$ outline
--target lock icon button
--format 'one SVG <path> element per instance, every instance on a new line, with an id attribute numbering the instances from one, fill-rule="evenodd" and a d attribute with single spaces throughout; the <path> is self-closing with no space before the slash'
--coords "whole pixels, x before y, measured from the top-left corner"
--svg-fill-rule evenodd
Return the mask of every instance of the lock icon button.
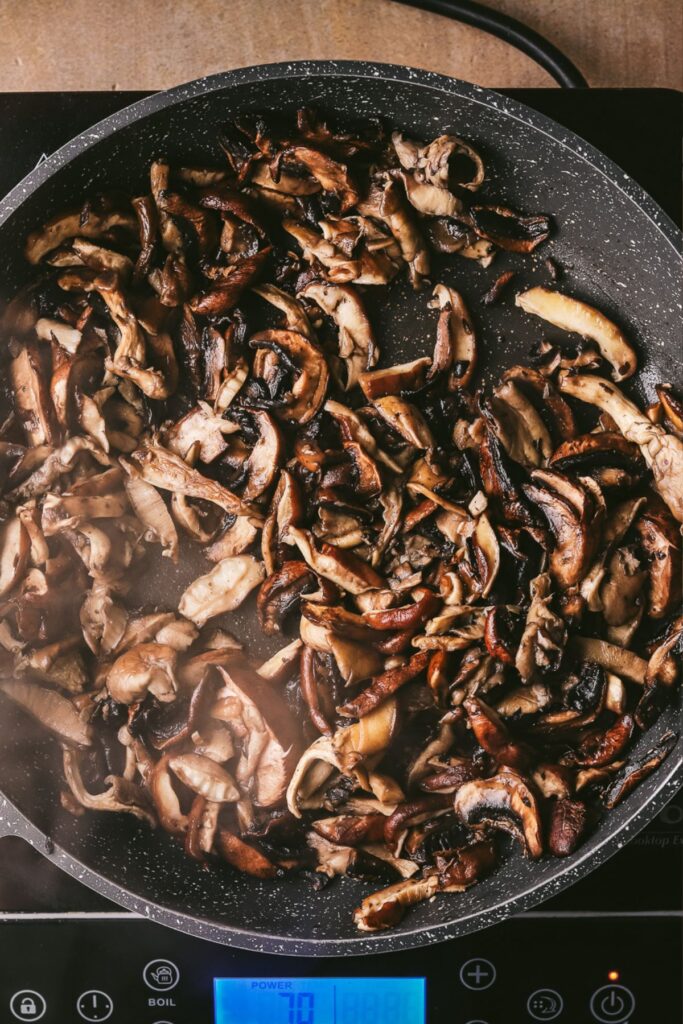
<path id="1" fill-rule="evenodd" d="M 10 1002 L 10 1010 L 13 1017 L 17 1020 L 26 1022 L 38 1021 L 42 1019 L 46 1012 L 47 1008 L 46 1000 L 41 994 L 32 990 L 23 990 L 14 994 Z"/>

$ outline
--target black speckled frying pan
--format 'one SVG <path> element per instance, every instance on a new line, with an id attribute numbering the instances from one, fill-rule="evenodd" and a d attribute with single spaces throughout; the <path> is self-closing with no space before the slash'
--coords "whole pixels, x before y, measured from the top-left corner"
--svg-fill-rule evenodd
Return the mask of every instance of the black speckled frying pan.
<path id="1" fill-rule="evenodd" d="M 424 139 L 448 130 L 476 141 L 492 173 L 491 197 L 499 193 L 524 211 L 551 213 L 558 228 L 550 251 L 567 273 L 562 287 L 593 302 L 622 325 L 639 348 L 642 368 L 632 387 L 640 398 L 651 400 L 656 379 L 681 383 L 680 304 L 681 264 L 679 231 L 657 205 L 614 164 L 573 134 L 530 109 L 497 94 L 435 74 L 387 65 L 322 62 L 270 65 L 221 74 L 144 99 L 85 132 L 38 167 L 0 205 L 0 288 L 10 295 L 28 273 L 21 256 L 25 233 L 96 185 L 120 186 L 129 191 L 143 189 L 149 162 L 161 152 L 174 159 L 220 159 L 215 129 L 241 111 L 313 104 L 348 115 L 378 117 Z M 223 870 L 207 871 L 187 859 L 174 841 L 137 823 L 129 816 L 87 815 L 77 820 L 59 810 L 56 746 L 4 700 L 0 720 L 0 831 L 21 835 L 79 880 L 127 908 L 194 935 L 245 948 L 285 954 L 338 955 L 397 950 L 436 942 L 487 926 L 550 897 L 601 864 L 653 818 L 683 781 L 683 742 L 663 766 L 606 818 L 590 840 L 571 858 L 534 863 L 513 856 L 494 875 L 465 894 L 441 898 L 416 908 L 395 931 L 368 937 L 356 933 L 350 914 L 369 887 L 348 879 L 317 895 L 306 881 L 263 883 Z M 509 266 L 526 268 L 517 282 L 545 280 L 541 258 L 529 261 L 502 254 L 488 271 L 461 259 L 453 262 L 443 278 L 461 289 L 478 322 L 487 377 L 525 356 L 542 329 L 509 301 L 482 314 L 478 299 L 499 272 Z M 416 295 L 401 283 L 372 307 L 386 364 L 432 352 L 435 320 L 424 293 Z M 643 752 L 667 730 L 680 728 L 680 710 L 671 707 L 639 743 Z M 254 649 L 270 653 L 248 610 L 239 617 L 235 630 Z M 172 600 L 183 579 L 164 582 L 164 600 Z M 192 566 L 178 572 L 191 578 Z"/>

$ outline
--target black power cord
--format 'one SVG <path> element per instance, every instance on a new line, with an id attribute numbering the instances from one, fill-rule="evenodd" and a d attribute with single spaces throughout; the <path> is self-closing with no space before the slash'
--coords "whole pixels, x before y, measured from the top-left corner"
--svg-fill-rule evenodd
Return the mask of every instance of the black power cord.
<path id="1" fill-rule="evenodd" d="M 565 89 L 588 88 L 588 82 L 578 68 L 554 45 L 538 33 L 517 20 L 501 12 L 496 11 L 480 3 L 469 0 L 396 0 L 396 2 L 430 11 L 459 21 L 498 37 L 526 54 L 542 67 Z"/>

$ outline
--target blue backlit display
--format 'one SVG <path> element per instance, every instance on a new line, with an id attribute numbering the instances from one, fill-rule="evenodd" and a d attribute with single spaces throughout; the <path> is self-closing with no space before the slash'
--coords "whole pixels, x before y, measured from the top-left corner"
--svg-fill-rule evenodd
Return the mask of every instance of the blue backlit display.
<path id="1" fill-rule="evenodd" d="M 426 1024 L 425 1007 L 425 978 L 354 978 L 215 978 L 215 1024 Z"/>

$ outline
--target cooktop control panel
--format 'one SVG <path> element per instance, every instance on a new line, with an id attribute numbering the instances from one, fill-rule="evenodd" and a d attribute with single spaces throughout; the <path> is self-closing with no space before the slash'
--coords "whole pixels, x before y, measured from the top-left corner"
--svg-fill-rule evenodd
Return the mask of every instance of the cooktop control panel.
<path id="1" fill-rule="evenodd" d="M 367 957 L 318 959 L 279 957 L 225 948 L 178 934 L 142 919 L 116 917 L 16 923 L 0 931 L 2 950 L 0 974 L 0 1020 L 70 1024 L 110 1022 L 114 1024 L 527 1024 L 551 1020 L 563 1024 L 673 1024 L 683 1018 L 680 990 L 680 918 L 661 912 L 657 914 L 523 916 L 476 935 L 424 949 Z"/>

